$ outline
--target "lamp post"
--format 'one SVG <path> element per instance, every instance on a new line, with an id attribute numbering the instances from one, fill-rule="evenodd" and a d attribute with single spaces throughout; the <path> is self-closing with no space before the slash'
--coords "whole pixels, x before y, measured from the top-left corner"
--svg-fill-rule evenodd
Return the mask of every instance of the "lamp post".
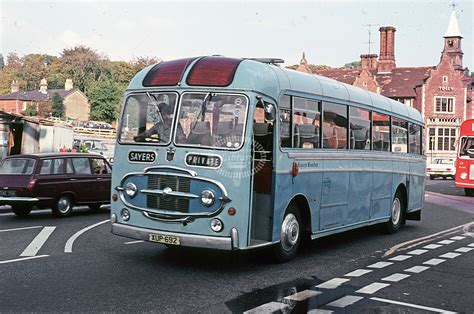
<path id="1" fill-rule="evenodd" d="M 433 157 L 432 158 L 433 152 L 435 139 L 436 138 L 432 137 L 430 139 L 431 144 L 430 151 L 430 163 L 432 163 Z"/>

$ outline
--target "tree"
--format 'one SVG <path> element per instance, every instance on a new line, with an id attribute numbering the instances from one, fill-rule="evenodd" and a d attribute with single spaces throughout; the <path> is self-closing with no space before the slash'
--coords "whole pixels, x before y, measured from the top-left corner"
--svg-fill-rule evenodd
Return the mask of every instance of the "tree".
<path id="1" fill-rule="evenodd" d="M 355 61 L 348 63 L 344 64 L 343 68 L 356 68 L 360 67 L 361 63 L 360 61 Z"/>
<path id="2" fill-rule="evenodd" d="M 139 72 L 139 71 L 148 66 L 153 64 L 158 63 L 158 59 L 153 57 L 138 57 L 131 61 L 131 63 L 135 71 L 135 73 Z"/>
<path id="3" fill-rule="evenodd" d="M 64 115 L 64 106 L 62 97 L 57 93 L 54 93 L 52 100 L 52 116 L 57 117 L 63 117 Z"/>
<path id="4" fill-rule="evenodd" d="M 36 116 L 38 112 L 36 104 L 35 104 L 29 103 L 26 108 L 22 113 L 25 116 Z"/>
<path id="5" fill-rule="evenodd" d="M 118 114 L 118 109 L 122 100 L 122 96 L 126 88 L 126 85 L 121 85 L 109 79 L 99 81 L 92 85 L 88 93 L 89 99 L 91 106 L 91 111 L 90 116 L 91 120 L 104 121 L 110 123 L 116 119 Z"/>
<path id="6" fill-rule="evenodd" d="M 3 54 L 0 53 L 0 69 L 1 71 L 4 67 L 5 66 Z"/>
<path id="7" fill-rule="evenodd" d="M 29 54 L 21 58 L 20 79 L 26 82 L 26 90 L 35 90 L 39 88 L 40 81 L 48 76 L 47 55 L 37 54 Z"/>

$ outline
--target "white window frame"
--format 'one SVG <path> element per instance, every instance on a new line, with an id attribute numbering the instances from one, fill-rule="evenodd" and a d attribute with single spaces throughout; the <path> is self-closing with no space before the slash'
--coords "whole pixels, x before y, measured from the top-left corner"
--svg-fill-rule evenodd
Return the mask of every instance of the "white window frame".
<path id="1" fill-rule="evenodd" d="M 427 129 L 427 143 L 428 151 L 435 152 L 455 152 L 456 150 L 455 144 L 449 149 L 444 149 L 438 150 L 438 144 L 440 140 L 442 143 L 443 149 L 444 147 L 444 139 L 448 137 L 448 143 L 450 143 L 453 138 L 455 143 L 459 133 L 459 127 L 453 126 L 428 126 Z M 435 134 L 430 136 L 429 131 L 432 128 L 436 129 L 435 130 Z M 449 135 L 444 135 L 444 131 L 445 129 L 449 129 Z M 455 128 L 455 136 L 451 135 L 451 130 Z M 442 131 L 443 135 L 439 135 L 439 129 L 440 129 L 444 130 Z M 434 139 L 432 145 L 431 144 L 430 146 L 432 137 Z"/>
<path id="2" fill-rule="evenodd" d="M 435 96 L 434 99 L 434 111 L 435 113 L 448 114 L 455 114 L 455 109 L 456 99 L 455 97 L 445 96 Z M 437 108 L 437 99 L 441 99 L 439 100 L 446 99 L 452 99 L 452 111 L 438 111 Z M 449 104 L 446 106 L 449 107 Z"/>
<path id="3" fill-rule="evenodd" d="M 443 83 L 448 83 L 448 76 L 443 76 L 443 77 L 442 80 L 443 78 Z"/>

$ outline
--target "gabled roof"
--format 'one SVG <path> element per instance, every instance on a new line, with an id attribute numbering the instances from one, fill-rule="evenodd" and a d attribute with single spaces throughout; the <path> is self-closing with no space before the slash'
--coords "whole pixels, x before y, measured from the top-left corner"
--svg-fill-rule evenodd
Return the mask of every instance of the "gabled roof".
<path id="1" fill-rule="evenodd" d="M 415 89 L 418 85 L 422 85 L 424 80 L 428 78 L 430 74 L 430 71 L 435 67 L 401 67 L 399 68 L 394 68 L 391 73 L 385 73 L 381 75 L 377 75 L 377 80 L 381 87 L 381 95 L 388 97 L 416 97 Z"/>
<path id="2" fill-rule="evenodd" d="M 51 89 L 46 91 L 46 93 L 43 93 L 38 90 L 32 91 L 11 93 L 3 96 L 0 96 L 0 100 L 11 100 L 32 101 L 50 101 L 56 93 L 63 99 L 78 90 L 77 87 L 69 90 L 61 89 Z"/>

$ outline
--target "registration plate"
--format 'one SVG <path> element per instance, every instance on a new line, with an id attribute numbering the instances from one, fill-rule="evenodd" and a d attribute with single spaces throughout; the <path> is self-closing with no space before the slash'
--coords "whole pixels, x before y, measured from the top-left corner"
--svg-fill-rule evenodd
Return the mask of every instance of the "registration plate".
<path id="1" fill-rule="evenodd" d="M 176 245 L 180 245 L 180 238 L 175 236 L 164 235 L 158 234 L 149 234 L 149 241 L 165 244 Z"/>

